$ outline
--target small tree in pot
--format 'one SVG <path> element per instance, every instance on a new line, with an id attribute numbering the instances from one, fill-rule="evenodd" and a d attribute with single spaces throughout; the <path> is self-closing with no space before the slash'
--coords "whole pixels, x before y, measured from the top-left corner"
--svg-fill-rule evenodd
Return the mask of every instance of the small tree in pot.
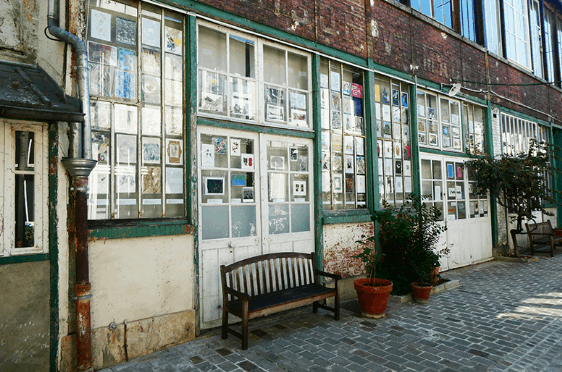
<path id="1" fill-rule="evenodd" d="M 497 196 L 497 203 L 507 209 L 508 213 L 512 214 L 511 220 L 516 222 L 516 228 L 510 231 L 514 244 L 514 253 L 517 257 L 517 235 L 523 233 L 523 220 L 534 220 L 533 213 L 538 211 L 548 215 L 553 215 L 543 207 L 547 203 L 560 204 L 555 197 L 556 192 L 551 191 L 548 179 L 561 173 L 551 165 L 551 146 L 542 142 L 538 144 L 533 138 L 529 144 L 528 152 L 522 152 L 513 156 L 503 155 L 496 157 L 487 156 L 467 162 L 468 170 L 475 173 L 478 192 L 484 193 L 488 190 Z"/>

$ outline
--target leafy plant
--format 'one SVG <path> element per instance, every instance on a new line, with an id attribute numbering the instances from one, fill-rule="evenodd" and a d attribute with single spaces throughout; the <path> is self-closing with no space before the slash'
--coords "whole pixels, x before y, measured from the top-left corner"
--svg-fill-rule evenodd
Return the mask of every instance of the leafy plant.
<path id="1" fill-rule="evenodd" d="M 561 173 L 560 171 L 551 165 L 551 146 L 543 142 L 537 143 L 533 138 L 530 142 L 528 151 L 520 153 L 514 156 L 503 155 L 496 157 L 487 156 L 467 162 L 468 170 L 475 173 L 478 191 L 483 194 L 488 190 L 497 196 L 497 203 L 506 208 L 509 213 L 513 214 L 512 220 L 516 220 L 516 234 L 523 231 L 522 220 L 534 220 L 533 212 L 540 211 L 547 215 L 553 215 L 544 208 L 544 202 L 559 204 L 555 197 L 555 193 L 550 189 L 547 179 Z"/>
<path id="2" fill-rule="evenodd" d="M 448 249 L 438 251 L 434 250 L 441 234 L 446 228 L 439 223 L 441 214 L 440 210 L 433 206 L 429 207 L 421 202 L 420 198 L 411 194 L 405 204 L 397 208 L 383 200 L 383 209 L 374 213 L 373 220 L 380 224 L 380 232 L 379 237 L 380 249 L 376 250 L 374 244 L 375 236 L 357 242 L 363 245 L 363 252 L 355 256 L 363 261 L 368 278 L 372 281 L 378 272 L 380 278 L 387 279 L 394 283 L 394 292 L 400 294 L 409 292 L 410 283 L 416 281 L 428 281 L 434 268 L 439 266 L 439 257 L 448 254 Z"/>

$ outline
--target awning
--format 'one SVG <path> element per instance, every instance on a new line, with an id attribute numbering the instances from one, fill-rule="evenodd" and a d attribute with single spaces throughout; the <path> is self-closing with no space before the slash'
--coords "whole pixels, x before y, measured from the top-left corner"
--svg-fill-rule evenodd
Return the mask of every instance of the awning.
<path id="1" fill-rule="evenodd" d="M 0 117 L 7 118 L 14 118 L 30 120 L 51 121 L 82 122 L 84 115 L 80 109 L 80 100 L 66 95 L 59 85 L 39 66 L 5 61 L 0 61 Z"/>

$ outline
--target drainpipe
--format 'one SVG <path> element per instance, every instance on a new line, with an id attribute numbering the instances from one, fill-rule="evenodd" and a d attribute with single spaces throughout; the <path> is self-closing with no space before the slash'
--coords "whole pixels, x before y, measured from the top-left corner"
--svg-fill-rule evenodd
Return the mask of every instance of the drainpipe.
<path id="1" fill-rule="evenodd" d="M 86 46 L 78 37 L 59 27 L 59 0 L 49 0 L 48 7 L 48 30 L 51 35 L 72 46 L 76 53 L 78 89 L 82 112 L 85 114 L 83 123 L 77 122 L 70 123 L 70 140 L 69 157 L 61 159 L 72 178 L 71 190 L 75 219 L 76 253 L 75 251 L 76 271 L 75 294 L 76 308 L 77 344 L 77 364 L 78 371 L 93 371 L 92 365 L 90 309 L 91 287 L 89 280 L 87 207 L 88 177 L 98 161 L 92 160 L 90 114 L 88 66 L 88 58 Z"/>

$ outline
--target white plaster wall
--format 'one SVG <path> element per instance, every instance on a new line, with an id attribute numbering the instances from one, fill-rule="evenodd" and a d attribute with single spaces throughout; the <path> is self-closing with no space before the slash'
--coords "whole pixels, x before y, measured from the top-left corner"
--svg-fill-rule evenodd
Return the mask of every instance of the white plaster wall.
<path id="1" fill-rule="evenodd" d="M 107 326 L 114 321 L 118 324 L 125 320 L 131 321 L 193 309 L 193 235 L 188 235 L 104 240 L 89 242 L 90 278 L 92 285 L 91 319 L 93 328 Z"/>
<path id="2" fill-rule="evenodd" d="M 374 234 L 374 226 L 373 222 L 363 222 L 361 223 L 350 223 L 325 225 L 323 233 L 323 246 L 324 270 L 328 272 L 340 274 L 345 277 L 357 276 L 363 273 L 364 269 L 363 265 L 359 259 L 352 258 L 352 256 L 362 252 L 362 247 L 356 241 L 363 240 Z"/>
<path id="3" fill-rule="evenodd" d="M 548 212 L 552 213 L 552 217 L 542 213 L 534 213 L 537 223 L 541 222 L 545 222 L 549 219 L 553 228 L 558 227 L 557 222 L 557 208 L 545 208 Z M 525 247 L 529 247 L 529 241 L 526 235 L 522 235 L 517 238 L 519 246 Z M 509 221 L 508 226 L 508 230 L 515 229 L 517 224 L 515 219 L 515 221 Z M 508 238 L 509 244 L 510 249 L 513 249 L 513 242 L 510 234 L 508 234 Z M 526 233 L 525 223 L 529 223 L 527 221 L 523 221 L 523 232 Z M 505 227 L 505 221 L 504 224 Z"/>
<path id="4" fill-rule="evenodd" d="M 49 40 L 45 35 L 44 30 L 47 25 L 48 1 L 39 0 L 35 0 L 39 16 L 32 20 L 36 34 L 34 39 L 37 40 L 36 51 L 37 49 L 37 58 L 36 63 L 47 72 L 56 83 L 62 86 L 64 79 L 64 59 L 65 43 L 59 41 Z M 66 16 L 66 2 L 59 0 L 60 18 L 60 22 L 59 26 L 64 29 L 68 30 L 65 24 Z M 70 95 L 72 93 L 66 92 Z"/>

